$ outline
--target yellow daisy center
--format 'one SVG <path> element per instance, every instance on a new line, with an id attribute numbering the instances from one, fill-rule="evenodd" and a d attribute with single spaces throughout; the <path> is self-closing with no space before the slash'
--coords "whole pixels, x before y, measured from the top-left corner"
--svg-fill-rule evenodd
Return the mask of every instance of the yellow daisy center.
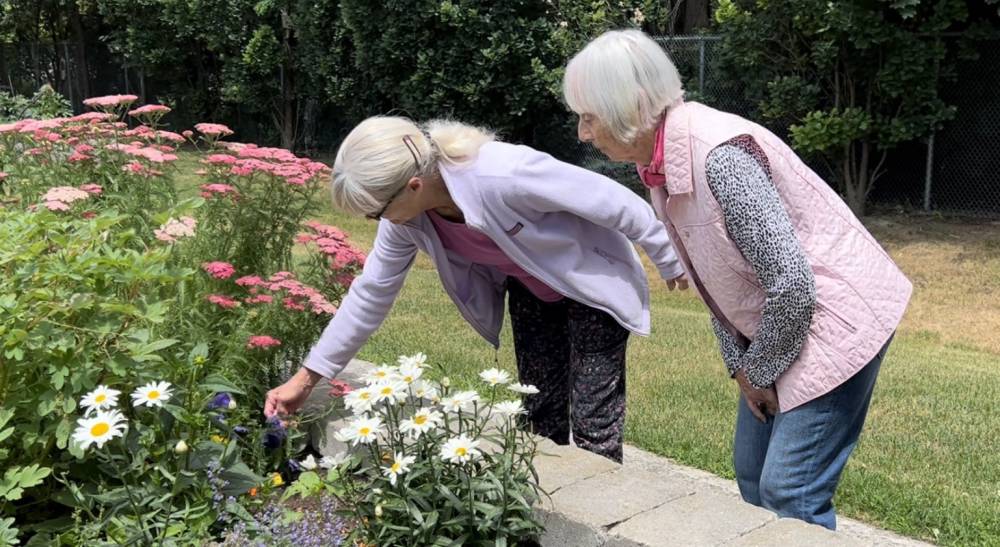
<path id="1" fill-rule="evenodd" d="M 147 398 L 151 400 L 155 400 L 159 398 L 161 394 L 160 393 L 160 392 L 156 390 L 148 391 Z"/>
<path id="2" fill-rule="evenodd" d="M 394 473 L 398 473 L 401 469 L 402 466 L 397 462 L 396 463 L 395 461 L 391 467 L 391 471 Z"/>
<path id="3" fill-rule="evenodd" d="M 415 424 L 420 425 L 422 425 L 426 423 L 428 419 L 428 417 L 424 415 L 417 415 L 419 416 L 415 416 L 413 420 Z"/>
<path id="4" fill-rule="evenodd" d="M 362 392 L 359 394 L 359 398 L 365 400 L 366 400 L 370 398 L 370 393 L 366 392 Z"/>
<path id="5" fill-rule="evenodd" d="M 366 427 L 362 427 L 359 431 L 360 435 L 364 436 L 368 436 L 370 434 L 371 430 L 370 428 Z"/>
<path id="6" fill-rule="evenodd" d="M 108 397 L 104 394 L 98 394 L 95 398 L 95 402 L 98 403 L 103 403 L 107 398 Z"/>
<path id="7" fill-rule="evenodd" d="M 92 426 L 90 431 L 92 436 L 97 437 L 107 434 L 110 429 L 110 425 L 105 422 L 101 422 Z"/>
<path id="8" fill-rule="evenodd" d="M 392 394 L 393 391 L 391 387 L 386 387 L 382 389 L 381 393 L 384 395 L 388 395 Z"/>
<path id="9" fill-rule="evenodd" d="M 467 453 L 467 449 L 464 447 L 459 447 L 455 449 L 455 454 L 458 456 L 465 456 Z"/>
<path id="10" fill-rule="evenodd" d="M 413 381 L 413 377 L 411 376 L 406 376 L 402 379 L 407 383 L 411 383 Z"/>

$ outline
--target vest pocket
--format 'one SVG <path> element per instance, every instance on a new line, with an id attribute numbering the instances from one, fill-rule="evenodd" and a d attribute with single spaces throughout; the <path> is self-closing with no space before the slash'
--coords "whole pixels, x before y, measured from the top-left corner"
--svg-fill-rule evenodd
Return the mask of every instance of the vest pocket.
<path id="1" fill-rule="evenodd" d="M 818 314 L 821 316 L 825 316 L 834 322 L 838 324 L 844 329 L 853 334 L 857 333 L 857 328 L 849 321 L 841 315 L 818 300 L 815 302 L 814 315 Z"/>

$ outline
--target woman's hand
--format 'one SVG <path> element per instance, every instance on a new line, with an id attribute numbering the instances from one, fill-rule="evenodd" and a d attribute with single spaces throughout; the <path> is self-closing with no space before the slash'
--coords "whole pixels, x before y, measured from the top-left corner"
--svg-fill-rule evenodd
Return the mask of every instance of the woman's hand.
<path id="1" fill-rule="evenodd" d="M 779 411 L 778 399 L 776 391 L 773 385 L 762 389 L 755 388 L 746 377 L 744 371 L 740 370 L 735 377 L 738 383 L 743 396 L 745 397 L 747 405 L 751 411 L 761 422 L 766 423 L 769 416 L 775 416 Z"/>
<path id="2" fill-rule="evenodd" d="M 267 392 L 264 409 L 264 413 L 267 418 L 277 415 L 283 416 L 295 413 L 308 398 L 313 388 L 323 377 L 318 374 L 302 366 L 299 371 L 283 384 Z"/>
<path id="3" fill-rule="evenodd" d="M 679 290 L 684 290 L 688 289 L 688 281 L 684 274 L 673 279 L 666 280 L 666 284 L 669 290 L 674 291 L 675 287 Z"/>

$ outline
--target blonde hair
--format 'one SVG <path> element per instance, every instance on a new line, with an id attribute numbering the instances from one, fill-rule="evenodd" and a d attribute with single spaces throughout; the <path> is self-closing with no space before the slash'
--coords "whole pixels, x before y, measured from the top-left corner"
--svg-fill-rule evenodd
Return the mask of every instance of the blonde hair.
<path id="1" fill-rule="evenodd" d="M 578 114 L 591 113 L 605 126 L 616 140 L 625 144 L 631 144 L 639 133 L 656 125 L 662 113 L 683 98 L 683 88 L 678 71 L 662 47 L 642 31 L 635 30 L 618 30 L 605 33 L 593 40 L 571 59 L 566 69 L 563 84 L 563 93 L 569 108 Z"/>
<path id="2" fill-rule="evenodd" d="M 333 203 L 337 208 L 349 213 L 362 215 L 377 212 L 414 176 L 428 176 L 437 172 L 439 162 L 460 165 L 473 161 L 482 145 L 493 140 L 496 136 L 491 131 L 450 120 L 433 120 L 420 126 L 411 120 L 402 117 L 376 116 L 364 120 L 353 129 L 340 146 L 334 163 L 331 187 Z"/>

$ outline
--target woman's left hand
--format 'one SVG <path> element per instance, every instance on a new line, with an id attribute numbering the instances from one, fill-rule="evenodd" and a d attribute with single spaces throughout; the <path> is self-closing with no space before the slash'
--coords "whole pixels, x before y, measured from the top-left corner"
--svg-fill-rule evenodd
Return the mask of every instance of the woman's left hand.
<path id="1" fill-rule="evenodd" d="M 688 287 L 688 281 L 684 274 L 673 279 L 666 280 L 666 284 L 669 290 L 674 291 L 675 287 L 679 290 L 686 290 Z"/>
<path id="2" fill-rule="evenodd" d="M 761 422 L 766 423 L 769 416 L 776 416 L 779 411 L 779 407 L 777 394 L 773 385 L 762 389 L 754 387 L 746 377 L 745 372 L 741 370 L 735 376 L 743 396 L 745 397 L 747 405 L 751 411 Z"/>

